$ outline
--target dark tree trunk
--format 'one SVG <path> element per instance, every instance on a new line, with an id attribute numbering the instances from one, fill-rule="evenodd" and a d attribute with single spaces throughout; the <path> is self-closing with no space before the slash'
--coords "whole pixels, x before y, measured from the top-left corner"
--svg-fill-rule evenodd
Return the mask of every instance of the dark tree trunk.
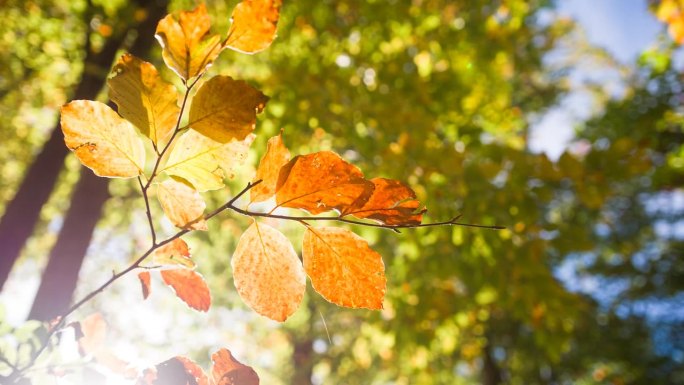
<path id="1" fill-rule="evenodd" d="M 488 341 L 484 349 L 483 365 L 482 372 L 482 377 L 483 385 L 498 385 L 502 383 L 502 376 L 501 371 L 492 354 L 492 348 L 491 339 L 488 337 Z"/>
<path id="2" fill-rule="evenodd" d="M 40 286 L 29 315 L 29 319 L 49 320 L 62 313 L 69 307 L 76 287 L 80 270 L 95 227 L 100 217 L 103 205 L 109 197 L 107 179 L 95 176 L 90 170 L 83 168 L 79 181 L 72 196 L 71 204 L 66 214 L 65 220 L 55 245 L 50 254 L 49 261 L 43 274 Z M 147 17 L 137 28 L 138 36 L 130 51 L 133 55 L 141 57 L 146 56 L 154 42 L 154 31 L 159 20 L 165 15 L 168 1 L 152 1 L 140 1 L 146 7 Z"/>
<path id="3" fill-rule="evenodd" d="M 68 150 L 65 145 L 59 121 L 51 135 L 34 161 L 27 170 L 25 177 L 12 200 L 8 202 L 4 215 L 0 219 L 0 243 L 2 247 L 0 253 L 0 290 L 5 283 L 14 264 L 27 240 L 31 235 L 38 220 L 40 211 L 53 189 L 59 173 L 63 166 Z M 123 41 L 125 33 L 108 39 L 100 52 L 94 53 L 88 49 L 86 55 L 84 68 L 89 69 L 84 71 L 74 93 L 74 99 L 94 99 L 102 88 L 106 80 L 107 74 L 116 53 Z"/>

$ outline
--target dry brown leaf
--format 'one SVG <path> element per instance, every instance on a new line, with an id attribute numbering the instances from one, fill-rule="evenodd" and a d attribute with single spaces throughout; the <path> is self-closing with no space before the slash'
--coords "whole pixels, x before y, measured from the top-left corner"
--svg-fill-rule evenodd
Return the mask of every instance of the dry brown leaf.
<path id="1" fill-rule="evenodd" d="M 280 170 L 290 159 L 290 153 L 282 141 L 282 130 L 279 135 L 268 139 L 266 152 L 260 161 L 255 177 L 253 181 L 261 180 L 261 182 L 250 190 L 250 198 L 251 202 L 260 202 L 270 199 L 275 193 Z"/>
<path id="2" fill-rule="evenodd" d="M 171 178 L 166 180 L 158 185 L 157 195 L 163 210 L 166 215 L 174 225 L 182 229 L 199 230 L 206 231 L 208 228 L 203 216 L 206 205 L 201 195 L 196 190 L 184 183 Z"/>
<path id="3" fill-rule="evenodd" d="M 195 269 L 195 263 L 191 258 L 189 248 L 187 244 L 184 240 L 178 238 L 160 247 L 153 253 L 151 258 L 154 265 L 161 266 L 181 266 L 188 269 Z"/>
<path id="4" fill-rule="evenodd" d="M 302 251 L 305 269 L 312 282 L 312 287 L 327 300 L 341 306 L 356 308 L 381 309 L 386 288 L 386 278 L 384 272 L 384 264 L 381 256 L 370 248 L 368 244 L 364 239 L 348 230 L 342 228 L 328 227 L 313 228 L 309 227 L 304 235 Z"/>
<path id="5" fill-rule="evenodd" d="M 254 129 L 256 121 L 256 114 L 262 111 L 269 98 L 242 80 L 235 80 L 228 76 L 217 75 L 203 84 L 193 99 L 189 114 L 189 126 L 200 133 L 220 143 L 227 143 L 233 139 L 244 140 Z"/>
<path id="6" fill-rule="evenodd" d="M 276 190 L 276 202 L 278 206 L 304 209 L 311 213 L 316 214 L 334 209 L 343 212 L 354 207 L 362 207 L 374 190 L 373 183 L 363 178 L 363 173 L 355 166 L 345 161 L 338 155 L 329 151 L 323 151 L 301 156 L 297 156 L 281 168 Z"/>
<path id="7" fill-rule="evenodd" d="M 259 385 L 259 378 L 255 371 L 250 367 L 241 363 L 234 358 L 229 350 L 224 348 L 214 353 L 212 356 L 213 365 L 212 370 L 212 379 L 214 385 Z"/>
<path id="8" fill-rule="evenodd" d="M 94 171 L 96 175 L 107 177 L 120 177 L 124 178 L 135 177 L 141 174 L 145 159 L 145 152 L 143 143 L 136 130 L 128 121 L 122 118 L 108 106 L 102 103 L 88 100 L 75 100 L 63 106 L 61 110 L 61 127 L 64 134 L 67 147 L 72 150 L 83 164 Z"/>
<path id="9" fill-rule="evenodd" d="M 266 49 L 276 37 L 276 30 L 281 4 L 281 0 L 244 0 L 237 4 L 232 14 L 232 24 L 230 28 L 225 46 L 234 50 L 245 53 L 252 54 Z"/>
<path id="10" fill-rule="evenodd" d="M 162 54 L 165 64 L 185 80 L 198 76 L 216 59 L 222 49 L 220 36 L 210 34 L 211 21 L 203 2 L 192 11 L 181 11 L 177 21 L 173 15 L 168 15 L 158 23 L 155 36 L 162 46 Z"/>
<path id="11" fill-rule="evenodd" d="M 141 284 L 142 290 L 143 299 L 147 299 L 149 297 L 151 290 L 151 276 L 149 272 L 148 271 L 145 271 L 138 273 L 138 278 Z"/>
<path id="12" fill-rule="evenodd" d="M 171 270 L 162 270 L 161 273 L 164 283 L 172 287 L 178 297 L 182 300 L 190 307 L 196 310 L 206 312 L 209 308 L 211 304 L 211 297 L 209 289 L 206 283 L 201 275 L 195 271 L 184 269 L 175 269 Z"/>
<path id="13" fill-rule="evenodd" d="M 110 98 L 118 107 L 118 113 L 139 128 L 142 133 L 151 139 L 156 146 L 168 140 L 174 129 L 179 113 L 177 89 L 171 84 L 163 81 L 154 65 L 129 54 L 124 54 L 112 69 L 113 77 L 108 80 Z"/>
<path id="14" fill-rule="evenodd" d="M 359 218 L 366 218 L 373 219 L 388 225 L 416 225 L 422 223 L 422 215 L 425 210 L 420 208 L 421 204 L 416 198 L 415 192 L 400 181 L 382 178 L 375 178 L 370 180 L 375 186 L 373 193 L 365 204 L 361 208 L 353 207 L 342 213 L 344 215 L 353 215 Z"/>
<path id="15" fill-rule="evenodd" d="M 244 233 L 239 241 L 231 262 L 236 289 L 243 300 L 247 305 L 258 313 L 276 321 L 283 322 L 296 311 L 302 300 L 306 286 L 306 276 L 302 264 L 290 242 L 281 232 L 270 226 L 254 222 Z"/>

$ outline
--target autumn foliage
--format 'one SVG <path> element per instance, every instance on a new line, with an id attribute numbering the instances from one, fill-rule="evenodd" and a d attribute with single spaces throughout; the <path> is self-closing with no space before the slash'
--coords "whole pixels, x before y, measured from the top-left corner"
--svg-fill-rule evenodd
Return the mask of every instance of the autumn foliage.
<path id="1" fill-rule="evenodd" d="M 269 98 L 246 82 L 222 74 L 204 80 L 205 71 L 226 48 L 250 54 L 266 49 L 275 38 L 280 2 L 268 0 L 245 0 L 236 6 L 226 39 L 211 32 L 210 20 L 204 4 L 193 10 L 167 16 L 158 23 L 156 36 L 161 45 L 165 64 L 179 76 L 184 86 L 183 92 L 161 77 L 154 65 L 125 53 L 115 65 L 108 83 L 111 99 L 118 107 L 117 112 L 104 103 L 78 99 L 62 106 L 61 121 L 66 144 L 83 164 L 99 176 L 117 178 L 137 178 L 145 201 L 153 243 L 151 249 L 126 270 L 144 269 L 138 273 L 144 299 L 151 295 L 152 273 L 159 273 L 162 279 L 190 308 L 207 312 L 211 303 L 209 288 L 198 272 L 187 245 L 180 237 L 191 230 L 207 230 L 206 221 L 226 209 L 253 217 L 253 222 L 240 238 L 231 261 L 236 290 L 247 305 L 261 315 L 282 323 L 297 310 L 303 298 L 308 275 L 314 289 L 330 302 L 344 307 L 381 309 L 386 288 L 383 259 L 364 239 L 345 228 L 311 226 L 314 221 L 338 221 L 393 229 L 420 226 L 424 209 L 411 189 L 401 182 L 383 178 L 367 179 L 361 170 L 333 152 L 325 151 L 291 157 L 281 134 L 270 139 L 252 182 L 225 205 L 208 214 L 202 192 L 225 188 L 225 179 L 233 176 L 246 157 L 255 135 L 256 116 L 264 109 Z M 226 349 L 213 355 L 214 365 L 209 379 L 196 364 L 186 358 L 176 357 L 145 372 L 140 384 L 157 384 L 171 370 L 178 370 L 199 384 L 257 384 L 258 379 L 253 371 L 235 361 Z M 275 227 L 258 221 L 261 216 L 295 221 L 305 226 L 301 260 L 289 239 Z M 150 209 L 150 192 L 154 192 L 165 215 L 180 230 L 174 237 L 158 242 Z M 236 206 L 236 201 L 249 190 L 249 203 L 275 202 L 270 212 L 257 212 Z M 289 216 L 272 213 L 279 208 L 302 210 L 301 216 Z M 187 124 L 181 124 L 187 110 Z"/>

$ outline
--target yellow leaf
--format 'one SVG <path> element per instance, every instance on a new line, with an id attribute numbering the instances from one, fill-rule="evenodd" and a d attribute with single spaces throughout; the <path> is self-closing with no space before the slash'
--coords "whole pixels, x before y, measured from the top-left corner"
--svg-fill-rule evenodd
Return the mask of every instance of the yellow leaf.
<path id="1" fill-rule="evenodd" d="M 158 185 L 157 195 L 163 210 L 166 215 L 174 225 L 183 229 L 202 230 L 207 231 L 207 226 L 206 221 L 202 218 L 206 205 L 200 194 L 191 187 L 184 183 L 173 179 L 168 179 Z"/>
<path id="2" fill-rule="evenodd" d="M 61 110 L 61 125 L 67 147 L 72 150 L 83 164 L 94 171 L 96 175 L 107 177 L 120 177 L 124 178 L 135 177 L 142 173 L 145 157 L 143 142 L 132 125 L 103 103 L 86 100 L 75 100 L 63 106 Z"/>
<path id="3" fill-rule="evenodd" d="M 384 274 L 384 264 L 381 256 L 370 248 L 365 240 L 352 232 L 343 228 L 327 227 L 313 228 L 309 227 L 304 235 L 302 251 L 305 271 L 311 279 L 313 288 L 326 299 L 331 302 L 341 306 L 356 308 L 381 309 L 386 287 L 386 278 Z"/>
<path id="4" fill-rule="evenodd" d="M 233 139 L 242 140 L 254 130 L 256 119 L 256 114 L 262 111 L 269 98 L 242 80 L 235 80 L 228 76 L 216 76 L 202 85 L 193 99 L 189 114 L 189 127 L 218 142 L 225 143 Z"/>
<path id="5" fill-rule="evenodd" d="M 276 37 L 276 28 L 279 17 L 279 13 L 281 4 L 281 0 L 244 0 L 237 4 L 232 14 L 232 22 L 225 45 L 227 47 L 240 52 L 251 54 L 261 51 L 268 47 Z"/>
<path id="6" fill-rule="evenodd" d="M 304 269 L 300 260 L 288 239 L 279 231 L 265 224 L 260 225 L 255 222 L 245 232 L 241 237 L 231 261 L 236 288 L 240 296 L 247 305 L 258 313 L 276 321 L 283 322 L 296 311 L 302 300 L 305 291 L 306 281 Z"/>
<path id="7" fill-rule="evenodd" d="M 254 181 L 262 180 L 261 182 L 250 190 L 250 196 L 251 202 L 262 202 L 272 197 L 275 193 L 280 170 L 290 159 L 290 153 L 283 143 L 282 138 L 282 131 L 280 135 L 270 138 L 267 143 L 267 149 L 259 164 Z"/>
<path id="8" fill-rule="evenodd" d="M 187 132 L 174 141 L 175 144 L 161 170 L 171 175 L 179 177 L 187 181 L 199 192 L 218 189 L 224 187 L 224 177 L 232 178 L 234 169 L 243 163 L 248 153 L 249 147 L 255 136 L 251 135 L 241 141 L 234 140 L 225 144 L 214 141 L 192 130 L 188 130 Z"/>
<path id="9" fill-rule="evenodd" d="M 176 239 L 171 242 L 157 249 L 152 255 L 152 262 L 154 265 L 167 266 L 181 266 L 190 269 L 194 269 L 196 265 L 194 261 L 191 258 L 187 243 L 181 239 Z"/>
<path id="10" fill-rule="evenodd" d="M 220 36 L 210 34 L 210 19 L 205 4 L 201 4 L 192 11 L 181 11 L 177 21 L 173 15 L 168 15 L 158 23 L 155 36 L 162 46 L 162 55 L 166 64 L 182 78 L 186 80 L 202 74 L 205 70 L 216 58 L 222 49 Z"/>
<path id="11" fill-rule="evenodd" d="M 138 127 L 143 134 L 151 139 L 156 146 L 169 139 L 178 118 L 179 111 L 177 90 L 173 85 L 162 80 L 156 68 L 150 63 L 141 60 L 130 54 L 124 54 L 115 65 L 113 69 L 113 77 L 108 80 L 111 100 L 118 105 L 118 113 Z"/>

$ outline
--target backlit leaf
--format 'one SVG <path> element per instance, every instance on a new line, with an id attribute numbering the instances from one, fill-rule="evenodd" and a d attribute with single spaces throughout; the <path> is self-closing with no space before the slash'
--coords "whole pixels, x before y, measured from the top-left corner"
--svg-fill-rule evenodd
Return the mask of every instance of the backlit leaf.
<path id="1" fill-rule="evenodd" d="M 81 354 L 93 357 L 97 363 L 127 378 L 135 378 L 138 374 L 137 370 L 127 362 L 117 357 L 108 349 L 107 338 L 107 325 L 101 314 L 96 313 L 87 317 L 79 323 L 80 327 L 81 336 L 78 340 L 79 347 Z"/>
<path id="2" fill-rule="evenodd" d="M 201 367 L 187 357 L 180 356 L 176 356 L 155 366 L 154 380 L 149 380 L 144 384 L 149 385 L 209 385 L 209 380 Z"/>
<path id="3" fill-rule="evenodd" d="M 209 308 L 211 304 L 211 298 L 209 288 L 201 275 L 193 270 L 183 269 L 175 269 L 173 270 L 162 270 L 161 275 L 165 283 L 173 288 L 177 296 L 182 300 L 190 307 L 196 310 L 206 312 Z"/>
<path id="4" fill-rule="evenodd" d="M 139 273 L 138 274 L 138 278 L 141 284 L 143 299 L 147 299 L 149 297 L 151 290 L 151 276 L 149 272 L 148 271 L 144 271 Z"/>
<path id="5" fill-rule="evenodd" d="M 179 177 L 187 181 L 199 192 L 218 189 L 224 187 L 224 177 L 232 178 L 234 169 L 242 164 L 247 155 L 254 136 L 250 135 L 241 141 L 234 140 L 227 143 L 220 143 L 206 137 L 193 130 L 189 130 L 176 140 L 169 156 L 161 170 L 171 175 Z"/>
<path id="6" fill-rule="evenodd" d="M 232 14 L 232 23 L 225 46 L 234 50 L 245 53 L 252 54 L 263 50 L 269 46 L 276 37 L 276 30 L 281 4 L 281 0 L 244 0 L 237 4 Z"/>
<path id="7" fill-rule="evenodd" d="M 233 139 L 243 140 L 254 130 L 256 119 L 256 114 L 262 111 L 269 98 L 242 80 L 235 80 L 228 76 L 219 76 L 214 77 L 202 85 L 193 99 L 189 114 L 189 127 L 218 142 L 225 143 Z"/>
<path id="8" fill-rule="evenodd" d="M 162 246 L 155 250 L 151 257 L 152 262 L 154 265 L 165 266 L 181 266 L 192 270 L 195 266 L 195 262 L 191 258 L 188 245 L 184 240 L 178 238 Z"/>
<path id="9" fill-rule="evenodd" d="M 199 193 L 185 183 L 172 179 L 168 179 L 158 185 L 157 195 L 164 212 L 173 224 L 182 229 L 203 230 L 207 231 L 207 225 L 203 215 L 206 205 L 203 199 Z"/>
<path id="10" fill-rule="evenodd" d="M 376 186 L 372 194 L 366 203 L 360 208 L 353 207 L 342 213 L 344 215 L 353 215 L 359 218 L 368 218 L 376 220 L 389 225 L 415 225 L 421 223 L 424 210 L 420 210 L 420 203 L 416 198 L 415 192 L 400 181 L 382 178 L 375 178 L 370 181 Z"/>
<path id="11" fill-rule="evenodd" d="M 381 256 L 370 248 L 365 240 L 352 232 L 343 228 L 327 227 L 313 228 L 309 227 L 304 235 L 302 251 L 305 269 L 312 282 L 312 287 L 327 300 L 341 306 L 356 308 L 381 309 L 386 287 L 386 278 L 384 274 L 384 264 Z"/>
<path id="12" fill-rule="evenodd" d="M 162 55 L 166 65 L 178 74 L 182 79 L 187 80 L 201 74 L 216 58 L 222 49 L 221 42 L 221 37 L 210 33 L 211 21 L 203 2 L 192 11 L 181 11 L 177 19 L 172 15 L 168 15 L 158 23 L 155 36 L 162 46 Z"/>
<path id="13" fill-rule="evenodd" d="M 313 214 L 319 213 L 334 209 L 343 212 L 350 210 L 355 207 L 361 207 L 368 200 L 374 189 L 373 183 L 364 179 L 363 174 L 357 167 L 345 161 L 336 154 L 328 150 L 316 153 L 295 157 L 281 169 L 277 185 L 276 201 L 279 206 L 304 209 Z"/>
<path id="14" fill-rule="evenodd" d="M 211 374 L 214 385 L 259 385 L 259 378 L 255 371 L 250 367 L 241 363 L 234 358 L 229 350 L 224 348 L 214 353 L 212 356 L 213 365 Z"/>
<path id="15" fill-rule="evenodd" d="M 173 131 L 179 113 L 177 89 L 173 85 L 162 80 L 156 68 L 150 63 L 141 60 L 130 54 L 124 54 L 115 65 L 112 71 L 114 75 L 108 80 L 110 99 L 118 105 L 118 113 L 138 127 L 143 134 L 148 137 L 157 145 L 168 140 Z"/>
<path id="16" fill-rule="evenodd" d="M 250 190 L 250 198 L 252 202 L 259 202 L 267 200 L 275 194 L 280 169 L 290 160 L 290 153 L 283 143 L 282 138 L 282 131 L 280 135 L 270 138 L 267 143 L 267 149 L 259 164 L 254 181 L 262 180 L 261 182 Z"/>
<path id="17" fill-rule="evenodd" d="M 231 261 L 236 288 L 240 296 L 247 305 L 258 313 L 276 321 L 283 322 L 296 311 L 302 300 L 306 285 L 306 278 L 303 266 L 291 243 L 281 232 L 270 226 L 254 222 L 241 237 Z"/>
<path id="18" fill-rule="evenodd" d="M 67 147 L 72 150 L 83 164 L 94 171 L 96 175 L 107 177 L 135 177 L 141 174 L 145 158 L 144 146 L 134 127 L 108 106 L 102 103 L 88 100 L 75 100 L 63 106 L 61 110 L 61 125 Z"/>

